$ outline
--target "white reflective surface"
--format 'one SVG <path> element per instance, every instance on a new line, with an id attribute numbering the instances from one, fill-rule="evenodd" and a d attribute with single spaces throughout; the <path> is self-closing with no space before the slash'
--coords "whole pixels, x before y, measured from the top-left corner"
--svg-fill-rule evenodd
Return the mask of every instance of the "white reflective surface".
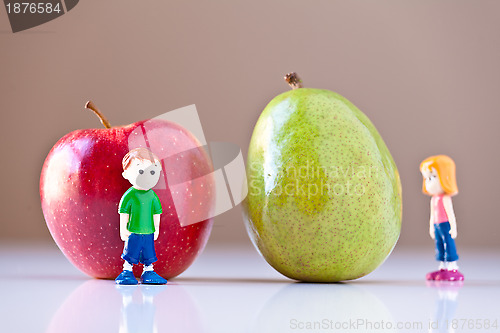
<path id="1" fill-rule="evenodd" d="M 397 250 L 381 267 L 367 277 L 349 283 L 331 284 L 311 284 L 294 282 L 278 274 L 251 248 L 240 249 L 236 248 L 222 249 L 210 246 L 187 272 L 163 286 L 116 286 L 113 281 L 90 279 L 75 269 L 55 247 L 39 247 L 7 246 L 0 246 L 0 315 L 3 319 L 0 332 L 255 332 L 500 332 L 500 256 L 497 252 L 461 250 L 460 266 L 467 279 L 462 286 L 457 284 L 427 285 L 424 279 L 425 274 L 436 267 L 431 248 L 419 251 Z"/>

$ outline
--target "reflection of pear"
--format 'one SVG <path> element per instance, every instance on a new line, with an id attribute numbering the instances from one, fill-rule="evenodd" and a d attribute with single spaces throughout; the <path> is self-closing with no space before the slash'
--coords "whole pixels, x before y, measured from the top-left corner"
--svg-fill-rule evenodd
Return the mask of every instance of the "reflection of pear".
<path id="1" fill-rule="evenodd" d="M 101 280 L 89 280 L 80 286 L 71 293 L 54 315 L 46 332 L 69 332 L 73 333 L 106 332 L 132 331 L 137 327 L 154 327 L 160 332 L 170 331 L 175 332 L 203 332 L 198 308 L 189 294 L 182 286 L 174 284 L 153 288 L 149 286 L 116 286 L 114 282 Z M 143 326 L 133 320 L 139 321 L 148 320 Z M 136 308 L 135 316 L 127 313 Z"/>
<path id="2" fill-rule="evenodd" d="M 293 279 L 314 282 L 332 282 L 359 278 L 371 272 L 385 260 L 392 250 L 399 236 L 402 210 L 400 181 L 398 171 L 389 151 L 377 130 L 366 116 L 345 98 L 329 90 L 302 88 L 293 82 L 294 89 L 275 97 L 266 107 L 259 118 L 254 130 L 248 152 L 247 166 L 248 194 L 243 206 L 248 231 L 253 242 L 268 263 L 281 273 Z"/>
<path id="3" fill-rule="evenodd" d="M 305 331 L 310 332 L 319 331 L 356 332 L 379 331 L 374 326 L 382 323 L 394 322 L 391 314 L 383 302 L 374 295 L 362 288 L 345 284 L 313 284 L 295 283 L 286 286 L 280 290 L 271 298 L 267 302 L 260 311 L 254 326 L 250 331 L 262 333 L 271 332 L 290 332 Z M 349 326 L 349 322 L 364 323 L 355 328 Z M 385 327 L 384 332 L 392 332 L 397 330 Z M 371 329 L 368 323 L 373 323 Z M 305 329 L 310 325 L 311 329 Z"/>

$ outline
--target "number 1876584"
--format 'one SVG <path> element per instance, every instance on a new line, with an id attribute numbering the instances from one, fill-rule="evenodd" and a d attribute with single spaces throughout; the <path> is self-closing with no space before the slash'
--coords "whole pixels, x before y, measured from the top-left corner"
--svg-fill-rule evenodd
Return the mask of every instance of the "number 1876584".
<path id="1" fill-rule="evenodd" d="M 6 6 L 8 14 L 41 14 L 45 13 L 49 14 L 54 13 L 60 13 L 62 10 L 59 3 L 54 4 L 50 3 L 35 3 L 24 2 L 20 3 L 7 3 Z"/>

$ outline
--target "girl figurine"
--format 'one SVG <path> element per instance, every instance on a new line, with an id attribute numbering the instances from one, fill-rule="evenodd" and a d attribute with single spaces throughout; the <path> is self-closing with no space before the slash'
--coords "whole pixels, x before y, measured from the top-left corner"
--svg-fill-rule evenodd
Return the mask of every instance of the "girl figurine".
<path id="1" fill-rule="evenodd" d="M 449 157 L 444 155 L 430 156 L 422 162 L 420 166 L 420 170 L 423 176 L 423 192 L 431 197 L 431 204 L 430 225 L 429 232 L 432 239 L 435 239 L 436 247 L 436 259 L 440 262 L 439 269 L 426 275 L 426 280 L 457 281 L 465 280 L 463 274 L 458 271 L 457 261 L 458 257 L 454 240 L 457 235 L 456 221 L 451 198 L 454 195 L 458 193 L 455 171 L 455 162 Z"/>

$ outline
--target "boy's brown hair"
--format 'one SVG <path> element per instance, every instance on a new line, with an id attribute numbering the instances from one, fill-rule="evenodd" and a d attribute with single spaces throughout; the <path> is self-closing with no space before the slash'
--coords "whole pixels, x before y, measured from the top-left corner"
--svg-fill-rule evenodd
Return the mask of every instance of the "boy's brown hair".
<path id="1" fill-rule="evenodd" d="M 134 159 L 138 159 L 142 161 L 147 160 L 149 160 L 151 163 L 160 162 L 159 158 L 147 148 L 141 148 L 136 148 L 129 151 L 124 157 L 122 161 L 122 164 L 124 171 L 128 168 Z"/>

